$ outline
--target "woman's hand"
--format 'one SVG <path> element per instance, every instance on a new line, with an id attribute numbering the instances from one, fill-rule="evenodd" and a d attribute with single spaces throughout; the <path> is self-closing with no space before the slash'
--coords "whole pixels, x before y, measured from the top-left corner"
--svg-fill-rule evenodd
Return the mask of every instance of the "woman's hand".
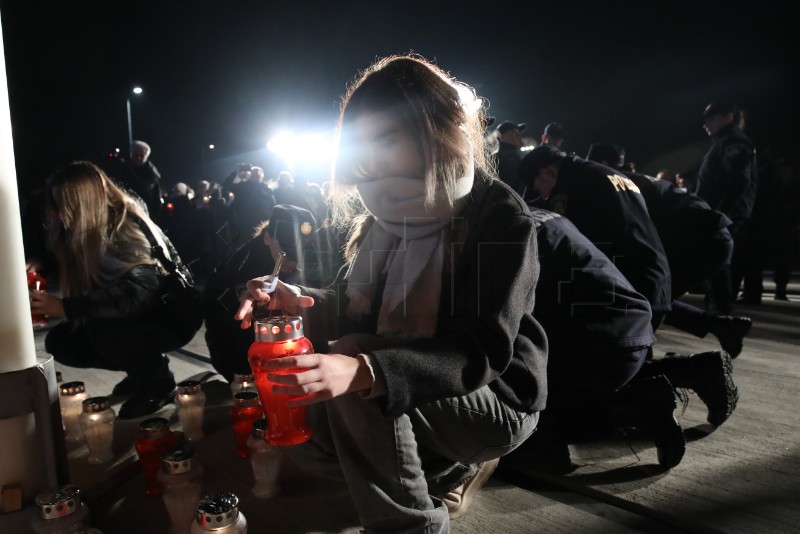
<path id="1" fill-rule="evenodd" d="M 56 297 L 44 291 L 29 291 L 31 306 L 31 312 L 34 314 L 41 314 L 56 318 L 66 317 L 65 316 L 62 299 Z"/>
<path id="2" fill-rule="evenodd" d="M 263 291 L 262 285 L 269 277 L 260 277 L 247 282 L 247 295 L 242 301 L 234 317 L 237 320 L 241 321 L 241 328 L 246 329 L 251 326 L 254 303 L 261 302 L 272 303 L 270 307 L 274 309 L 279 308 L 293 315 L 299 314 L 301 308 L 307 308 L 313 306 L 315 300 L 311 297 L 301 295 L 298 287 L 286 284 L 279 280 L 274 291 L 270 294 Z"/>
<path id="3" fill-rule="evenodd" d="M 261 365 L 268 371 L 267 378 L 278 385 L 273 386 L 273 393 L 301 396 L 287 401 L 287 406 L 292 407 L 308 405 L 323 401 L 352 392 L 372 389 L 373 382 L 372 374 L 366 364 L 361 359 L 340 354 L 322 354 L 315 353 L 279 358 L 263 361 Z M 281 370 L 302 369 L 297 373 L 282 373 Z"/>

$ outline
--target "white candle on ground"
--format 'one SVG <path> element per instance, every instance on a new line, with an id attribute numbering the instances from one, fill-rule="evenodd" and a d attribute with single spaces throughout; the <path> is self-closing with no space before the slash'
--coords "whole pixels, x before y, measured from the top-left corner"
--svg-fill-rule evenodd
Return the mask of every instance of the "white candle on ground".
<path id="1" fill-rule="evenodd" d="M 0 152 L 0 240 L 3 244 L 3 253 L 0 257 L 0 286 L 3 292 L 3 304 L 0 308 L 0 373 L 23 370 L 36 366 L 36 359 L 27 286 L 25 278 L 25 259 L 22 239 L 21 224 L 13 147 L 2 31 L 0 26 Z M 0 434 L 3 438 L 3 452 L 0 456 L 0 486 L 19 482 L 23 485 L 23 499 L 31 499 L 42 489 L 41 470 L 38 466 L 42 463 L 39 457 L 41 448 L 36 439 L 34 414 L 28 414 L 0 421 Z"/>

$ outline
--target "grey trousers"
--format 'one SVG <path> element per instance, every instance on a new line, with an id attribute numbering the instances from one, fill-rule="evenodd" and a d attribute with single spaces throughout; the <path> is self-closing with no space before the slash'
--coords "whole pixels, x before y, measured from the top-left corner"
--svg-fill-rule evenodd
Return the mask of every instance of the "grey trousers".
<path id="1" fill-rule="evenodd" d="M 450 398 L 424 405 L 396 418 L 386 417 L 380 412 L 378 399 L 368 399 L 358 394 L 346 395 L 309 407 L 309 419 L 313 433 L 310 442 L 288 448 L 284 450 L 298 466 L 326 477 L 343 479 L 347 482 L 363 527 L 370 533 L 449 533 L 448 511 L 443 502 L 434 496 L 456 488 L 475 474 L 478 463 L 501 457 L 518 446 L 534 432 L 540 414 L 519 412 L 506 406 L 488 387 L 484 387 L 464 397 Z"/>

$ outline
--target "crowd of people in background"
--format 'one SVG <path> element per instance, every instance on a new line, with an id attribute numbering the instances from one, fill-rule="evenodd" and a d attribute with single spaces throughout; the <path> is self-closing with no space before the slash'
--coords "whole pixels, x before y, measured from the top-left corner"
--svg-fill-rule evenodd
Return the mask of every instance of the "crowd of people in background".
<path id="1" fill-rule="evenodd" d="M 278 268 L 283 284 L 301 289 L 320 303 L 334 297 L 324 291 L 350 284 L 345 312 L 361 336 L 336 347 L 374 375 L 363 396 L 387 399 L 382 412 L 372 412 L 359 400 L 328 401 L 375 426 L 385 414 L 398 418 L 419 412 L 441 418 L 454 435 L 469 434 L 475 424 L 428 404 L 441 395 L 488 395 L 525 422 L 495 456 L 481 453 L 471 458 L 443 452 L 453 445 L 439 433 L 413 429 L 431 443 L 439 458 L 465 462 L 467 473 L 447 465 L 429 483 L 441 496 L 432 502 L 444 525 L 448 513 L 457 518 L 464 496 L 447 491 L 474 478 L 486 480 L 503 453 L 509 465 L 539 461 L 545 468 L 563 472 L 571 468 L 567 444 L 613 427 L 637 427 L 652 439 L 665 469 L 679 464 L 687 444 L 673 412 L 682 388 L 694 390 L 708 409 L 708 423 L 719 427 L 738 405 L 732 360 L 741 354 L 751 321 L 737 313 L 737 303 L 760 304 L 765 289 L 762 283 L 765 268 L 773 269 L 776 299 L 785 300 L 792 267 L 800 252 L 800 178 L 790 161 L 763 152 L 744 133 L 743 112 L 731 102 L 713 102 L 703 112 L 704 127 L 713 142 L 696 171 L 661 169 L 654 178 L 638 172 L 621 146 L 597 140 L 584 158 L 574 153 L 562 123 L 548 123 L 539 138 L 523 137 L 528 125 L 487 116 L 466 117 L 445 103 L 438 111 L 453 140 L 437 140 L 420 119 L 397 118 L 381 94 L 390 94 L 395 105 L 413 107 L 412 98 L 384 74 L 397 71 L 435 95 L 456 93 L 454 82 L 427 62 L 405 57 L 382 62 L 364 75 L 342 110 L 347 131 L 384 158 L 390 171 L 355 164 L 346 168 L 346 151 L 337 162 L 340 184 L 311 182 L 288 171 L 266 177 L 263 167 L 241 162 L 219 181 L 180 182 L 165 190 L 148 145 L 136 140 L 128 157 L 111 158 L 102 170 L 88 163 L 74 164 L 49 179 L 42 199 L 30 198 L 22 220 L 29 269 L 60 280 L 64 303 L 37 297 L 38 311 L 73 320 L 84 330 L 54 327 L 46 344 L 57 360 L 69 365 L 120 369 L 128 376 L 114 390 L 135 397 L 120 416 L 138 417 L 161 407 L 175 385 L 164 354 L 186 340 L 185 330 L 166 329 L 146 316 L 153 291 L 139 294 L 142 305 L 97 315 L 92 306 L 115 308 L 106 302 L 123 294 L 103 285 L 121 272 L 131 287 L 157 284 L 158 263 L 137 250 L 148 248 L 136 228 L 161 240 L 171 257 L 189 268 L 201 292 L 206 340 L 214 367 L 226 379 L 248 371 L 247 348 L 253 336 L 240 328 L 241 302 L 263 297 L 247 283 Z M 515 324 L 491 324 L 500 338 L 467 346 L 436 326 L 437 319 L 467 337 L 472 302 L 460 303 L 454 280 L 477 293 L 493 287 L 483 307 L 495 298 L 508 297 L 496 305 L 513 313 Z M 458 262 L 443 243 L 450 239 L 469 249 L 477 240 L 501 242 L 505 231 L 537 237 L 518 250 L 519 257 L 500 247 L 490 258 L 504 280 L 480 278 Z M 83 215 L 114 229 L 88 274 L 78 268 L 82 250 L 73 243 L 79 224 L 75 183 L 92 182 L 92 203 L 83 205 Z M 713 333 L 721 350 L 665 357 L 653 354 L 655 333 L 664 322 L 702 338 Z M 148 358 L 135 358 L 108 346 L 108 338 L 96 336 L 111 323 L 115 328 L 135 324 L 158 332 L 143 350 Z M 416 237 L 396 228 L 405 217 L 439 210 L 451 217 L 464 208 L 468 219 L 463 228 L 432 228 Z M 377 255 L 386 262 L 384 294 L 420 314 L 415 320 L 374 299 L 374 266 L 364 259 Z M 389 499 L 367 490 L 356 496 L 363 521 L 375 523 L 392 510 Z M 474 120 L 493 155 L 485 162 L 456 137 L 465 122 Z M 426 383 L 426 356 L 435 352 L 463 381 Z M 540 324 L 549 341 L 546 387 L 543 375 L 531 378 L 522 370 L 529 363 L 544 366 Z M 509 360 L 485 361 L 474 349 L 485 343 L 492 358 L 501 353 L 503 342 L 515 346 Z M 706 295 L 704 309 L 680 300 L 688 291 Z M 464 305 L 446 322 L 439 300 Z M 76 342 L 96 347 L 91 359 L 79 362 Z M 408 194 L 426 201 L 392 204 L 379 199 Z M 357 197 L 369 211 L 357 215 L 344 208 Z M 401 148 L 375 148 L 375 143 L 390 134 Z M 386 335 L 426 340 L 387 346 Z M 413 273 L 410 285 L 425 289 L 391 292 Z M 337 216 L 353 215 L 352 225 L 332 224 Z M 351 431 L 347 421 L 330 418 L 329 424 Z M 354 480 L 363 474 L 350 464 L 342 464 Z M 528 380 L 528 397 L 513 389 Z M 375 306 L 377 325 L 363 318 Z M 392 449 L 357 453 L 376 458 Z M 404 508 L 410 526 L 421 519 Z M 105 288 L 106 301 L 98 300 L 96 288 Z M 413 498 L 426 500 L 428 485 Z M 435 161 L 422 142 L 435 146 Z M 339 450 L 351 462 L 357 452 Z M 299 299 L 299 289 L 280 298 Z M 516 371 L 518 382 L 502 382 Z"/>

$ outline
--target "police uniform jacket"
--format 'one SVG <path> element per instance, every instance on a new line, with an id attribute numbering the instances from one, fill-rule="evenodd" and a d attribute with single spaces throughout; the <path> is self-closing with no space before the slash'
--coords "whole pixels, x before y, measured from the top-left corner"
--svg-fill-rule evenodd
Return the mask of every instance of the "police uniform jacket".
<path id="1" fill-rule="evenodd" d="M 656 341 L 651 326 L 651 310 L 648 302 L 630 283 L 606 256 L 595 246 L 566 218 L 552 212 L 531 207 L 531 212 L 536 223 L 541 273 L 537 286 L 534 316 L 544 328 L 548 338 L 548 381 L 552 385 L 600 391 L 612 391 L 622 386 L 642 364 L 647 354 L 647 349 Z"/>
<path id="2" fill-rule="evenodd" d="M 688 241 L 701 243 L 715 238 L 719 231 L 731 225 L 732 221 L 723 213 L 712 209 L 703 199 L 676 186 L 672 183 L 636 173 L 627 172 L 623 173 L 633 181 L 642 193 L 650 216 L 658 233 L 671 264 L 673 255 L 680 255 Z"/>
<path id="3" fill-rule="evenodd" d="M 756 152 L 753 142 L 734 124 L 729 124 L 718 132 L 713 138 L 713 144 L 705 156 L 698 172 L 696 194 L 708 203 L 710 207 L 727 215 L 733 222 L 732 233 L 745 221 L 751 217 L 756 195 L 757 171 Z"/>
<path id="4" fill-rule="evenodd" d="M 671 308 L 671 296 L 670 275 L 667 258 L 658 234 L 651 220 L 641 191 L 631 180 L 615 169 L 574 156 L 562 158 L 559 166 L 557 182 L 544 207 L 565 216 L 596 246 L 613 262 L 638 292 L 648 300 L 654 315 L 668 312 Z"/>

